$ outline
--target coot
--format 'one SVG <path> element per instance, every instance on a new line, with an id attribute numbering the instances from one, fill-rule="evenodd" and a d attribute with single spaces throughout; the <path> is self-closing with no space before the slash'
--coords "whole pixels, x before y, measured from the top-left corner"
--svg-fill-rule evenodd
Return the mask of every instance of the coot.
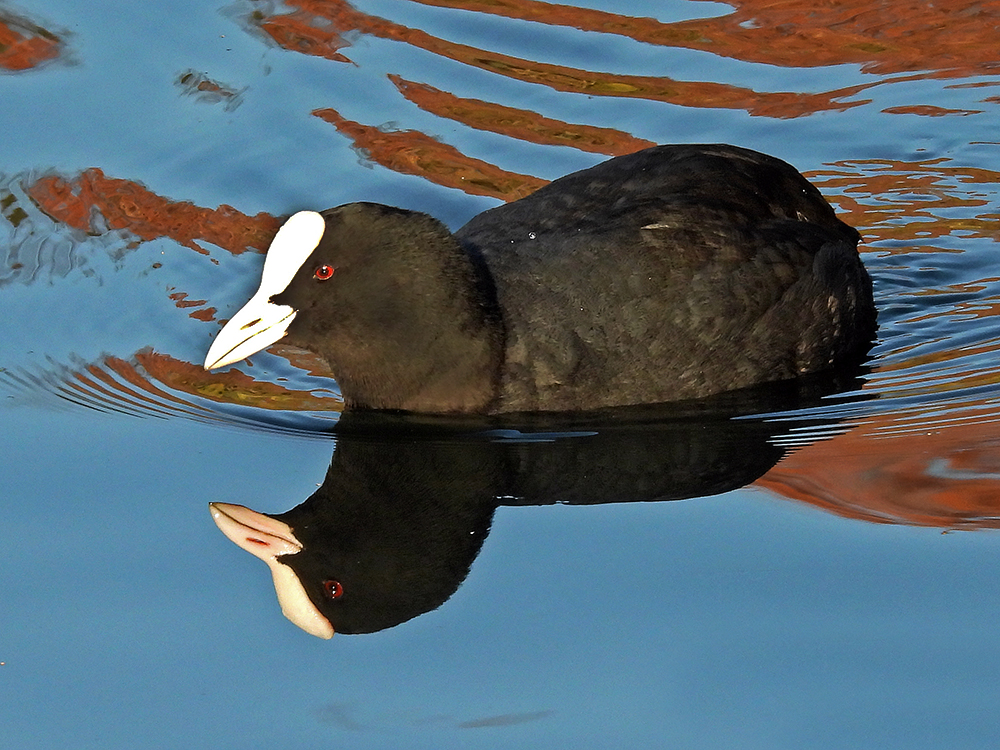
<path id="1" fill-rule="evenodd" d="M 660 145 L 560 178 L 527 197 L 481 213 L 454 234 L 428 215 L 372 203 L 352 203 L 322 212 L 298 212 L 281 227 L 268 251 L 258 292 L 220 332 L 204 363 L 209 370 L 239 361 L 281 339 L 325 357 L 349 407 L 437 413 L 499 413 L 525 411 L 570 411 L 694 398 L 860 362 L 871 346 L 877 324 L 871 281 L 857 252 L 858 233 L 840 220 L 816 188 L 785 161 L 746 149 L 719 145 Z"/>

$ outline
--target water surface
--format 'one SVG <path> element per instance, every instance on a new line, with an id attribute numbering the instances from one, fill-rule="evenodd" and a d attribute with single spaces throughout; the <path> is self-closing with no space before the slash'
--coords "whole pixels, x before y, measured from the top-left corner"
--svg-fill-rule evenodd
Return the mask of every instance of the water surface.
<path id="1" fill-rule="evenodd" d="M 0 539 L 0 677 L 6 688 L 0 719 L 2 744 L 20 748 L 214 747 L 646 747 L 996 747 L 999 459 L 995 252 L 1000 234 L 1000 83 L 996 66 L 1000 6 L 993 2 L 939 4 L 642 2 L 621 16 L 615 3 L 554 4 L 527 0 L 177 2 L 166 9 L 126 3 L 23 0 L 0 10 L 0 391 L 6 507 Z M 334 460 L 370 449 L 330 435 L 341 409 L 337 386 L 304 354 L 275 348 L 230 371 L 207 373 L 200 366 L 213 335 L 254 290 L 262 254 L 282 215 L 361 199 L 429 212 L 455 228 L 483 209 L 528 193 L 552 178 L 656 142 L 733 142 L 785 158 L 807 174 L 861 235 L 879 306 L 879 340 L 858 391 L 792 403 L 756 405 L 761 416 L 725 426 L 714 416 L 670 415 L 708 440 L 662 431 L 645 449 L 585 447 L 616 433 L 606 425 L 534 426 L 458 446 L 423 445 L 446 464 L 472 449 L 476 466 L 514 465 L 534 483 L 498 484 L 488 532 L 442 606 L 374 634 L 314 639 L 281 617 L 266 568 L 220 535 L 207 512 L 208 501 L 240 503 L 268 513 L 287 512 L 318 490 Z M 677 467 L 710 466 L 712 482 L 682 484 Z M 616 480 L 608 453 L 628 457 L 628 482 Z"/>

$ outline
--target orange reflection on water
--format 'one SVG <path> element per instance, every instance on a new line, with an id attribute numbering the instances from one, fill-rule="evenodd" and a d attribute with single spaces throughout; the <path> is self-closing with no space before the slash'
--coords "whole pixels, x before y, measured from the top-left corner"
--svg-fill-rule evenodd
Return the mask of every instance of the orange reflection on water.
<path id="1" fill-rule="evenodd" d="M 26 20 L 6 13 L 0 8 L 0 70 L 15 71 L 27 70 L 58 57 L 62 50 L 62 43 L 58 36 L 41 27 Z"/>
<path id="2" fill-rule="evenodd" d="M 414 28 L 356 10 L 344 0 L 289 0 L 284 4 L 297 9 L 291 13 L 258 19 L 261 28 L 280 44 L 293 26 L 301 36 L 288 49 L 326 57 L 348 46 L 343 34 L 356 32 L 405 43 L 448 59 L 517 80 L 544 85 L 559 91 L 590 95 L 645 99 L 693 107 L 744 109 L 751 114 L 774 117 L 795 117 L 827 110 L 844 110 L 866 102 L 844 100 L 862 90 L 866 86 L 854 86 L 827 93 L 759 92 L 749 88 L 707 81 L 684 81 L 661 76 L 643 76 L 580 70 L 564 66 L 528 60 L 448 41 Z"/>
<path id="3" fill-rule="evenodd" d="M 134 181 L 106 177 L 101 169 L 91 168 L 72 179 L 50 174 L 25 187 L 26 191 L 33 201 L 51 218 L 88 233 L 101 233 L 107 229 L 128 231 L 144 242 L 166 236 L 201 254 L 209 254 L 198 242 L 210 243 L 236 254 L 252 249 L 265 251 L 280 224 L 279 220 L 263 212 L 250 217 L 227 205 L 221 205 L 215 209 L 205 209 L 188 202 L 170 200 L 157 195 Z"/>
<path id="4" fill-rule="evenodd" d="M 930 351 L 923 353 L 923 349 L 938 342 L 922 341 L 912 347 L 915 353 L 907 356 L 905 350 L 896 349 L 894 362 L 880 361 L 877 370 L 871 379 L 871 387 L 883 392 L 890 392 L 896 396 L 952 392 L 1000 384 L 1000 370 L 995 369 L 995 363 L 1000 356 L 1000 340 L 994 339 L 972 345 L 948 346 L 948 342 L 941 342 L 943 346 L 930 346 Z M 970 361 L 979 363 L 979 369 L 974 369 L 969 366 Z M 1000 304 L 994 303 L 991 308 L 997 309 Z M 952 315 L 961 311 L 949 311 Z"/>
<path id="5" fill-rule="evenodd" d="M 507 201 L 526 196 L 546 184 L 545 180 L 504 170 L 490 163 L 464 155 L 454 147 L 440 142 L 419 131 L 389 131 L 348 120 L 332 109 L 317 109 L 313 114 L 335 126 L 338 131 L 351 138 L 356 146 L 364 150 L 370 159 L 399 173 L 420 176 L 446 187 L 457 188 L 469 194 L 496 197 Z"/>
<path id="6" fill-rule="evenodd" d="M 879 159 L 835 162 L 828 168 L 806 174 L 837 206 L 845 221 L 857 227 L 868 239 L 922 242 L 959 232 L 966 238 L 973 237 L 1000 240 L 1000 214 L 990 210 L 973 216 L 973 209 L 996 205 L 1000 186 L 1000 171 L 957 165 L 946 157 L 913 162 Z M 956 208 L 963 209 L 960 216 L 953 215 Z"/>
<path id="7" fill-rule="evenodd" d="M 657 144 L 610 128 L 568 123 L 544 117 L 536 113 L 481 100 L 460 98 L 426 84 L 410 82 L 395 74 L 389 74 L 389 78 L 406 98 L 422 109 L 435 115 L 462 123 L 476 129 L 491 132 L 542 145 L 571 146 L 579 150 L 613 156 L 628 154 Z"/>
<path id="8" fill-rule="evenodd" d="M 937 71 L 949 77 L 996 74 L 997 29 L 1000 24 L 1000 5 L 972 0 L 952 0 L 946 3 L 914 2 L 910 0 L 837 0 L 833 2 L 811 2 L 807 0 L 724 0 L 735 10 L 723 16 L 670 23 L 533 0 L 412 0 L 425 5 L 453 8 L 630 37 L 644 43 L 704 51 L 745 61 L 785 67 L 811 67 L 857 63 L 867 72 Z"/>
<path id="9" fill-rule="evenodd" d="M 156 195 L 137 182 L 107 177 L 96 167 L 69 179 L 58 175 L 46 175 L 23 187 L 38 208 L 51 219 L 88 234 L 103 234 L 108 231 L 123 230 L 134 238 L 131 248 L 137 247 L 140 242 L 166 237 L 203 255 L 210 255 L 205 246 L 213 245 L 238 255 L 248 250 L 265 251 L 280 224 L 279 219 L 265 213 L 250 217 L 224 204 L 215 209 L 201 208 L 189 202 L 175 201 Z M 186 292 L 171 290 L 169 296 L 180 309 L 198 308 L 189 311 L 189 317 L 204 321 L 214 321 L 218 310 L 203 299 L 191 300 Z"/>
<path id="10" fill-rule="evenodd" d="M 185 362 L 161 353 L 146 351 L 135 354 L 135 358 L 146 373 L 137 372 L 128 362 L 112 358 L 107 359 L 108 366 L 135 386 L 161 398 L 170 395 L 158 388 L 153 381 L 157 381 L 176 391 L 199 396 L 212 401 L 275 410 L 303 411 L 316 410 L 341 411 L 343 404 L 341 398 L 332 392 L 316 388 L 298 391 L 278 383 L 254 380 L 251 376 L 234 369 L 219 373 L 208 372 L 201 365 Z M 290 362 L 307 372 L 324 369 L 315 355 L 301 350 L 290 351 L 288 347 L 283 347 Z"/>
<path id="11" fill-rule="evenodd" d="M 251 18 L 280 46 L 287 49 L 340 62 L 350 63 L 350 59 L 337 50 L 348 45 L 336 28 L 327 29 L 319 27 L 313 22 L 314 18 L 306 14 L 295 13 L 266 18 L 257 11 Z"/>
<path id="12" fill-rule="evenodd" d="M 699 50 L 748 62 L 787 67 L 859 64 L 869 73 L 904 74 L 825 92 L 785 92 L 759 91 L 733 84 L 583 70 L 519 58 L 442 39 L 425 31 L 357 10 L 345 0 L 289 0 L 290 13 L 269 15 L 257 11 L 251 21 L 287 49 L 350 63 L 348 34 L 359 33 L 404 43 L 453 61 L 510 78 L 576 94 L 646 99 L 686 106 L 742 109 L 754 116 L 797 117 L 833 109 L 841 110 L 870 103 L 852 98 L 873 86 L 924 79 L 998 74 L 995 51 L 1000 8 L 973 3 L 912 5 L 895 0 L 873 9 L 858 0 L 819 5 L 801 0 L 731 2 L 736 10 L 724 16 L 670 23 L 533 0 L 413 0 L 424 4 L 629 37 L 645 43 Z M 568 123 L 495 102 L 460 97 L 391 72 L 388 76 L 402 95 L 430 113 L 480 129 L 539 144 L 572 146 L 587 151 L 617 155 L 640 149 L 649 142 L 613 129 Z M 316 111 L 348 135 L 378 163 L 407 174 L 417 174 L 440 184 L 509 200 L 521 196 L 530 177 L 505 172 L 415 131 L 382 135 L 377 127 L 348 120 L 331 107 Z M 964 115 L 982 111 L 950 109 L 919 103 L 890 107 L 883 112 L 925 116 Z M 876 181 L 895 166 L 891 162 L 842 164 L 844 175 L 860 170 Z M 887 223 L 879 226 L 879 238 L 920 236 L 928 228 Z M 900 176 L 909 188 L 917 186 L 908 174 Z M 992 107 L 1000 97 L 983 97 L 983 103 Z M 992 81 L 980 81 L 960 86 L 991 86 Z M 851 210 L 851 195 L 843 195 L 845 208 Z M 831 187 L 836 188 L 835 175 L 826 175 Z M 392 150 L 413 149 L 409 157 Z M 875 226 L 874 222 L 854 221 L 861 226 Z M 961 219 L 950 219 L 950 227 L 956 228 Z"/>
<path id="13" fill-rule="evenodd" d="M 1000 409 L 994 400 L 968 401 L 952 410 L 931 404 L 918 410 L 871 418 L 851 431 L 824 442 L 808 445 L 787 457 L 755 483 L 785 497 L 813 505 L 847 517 L 882 523 L 897 523 L 953 529 L 1000 528 Z"/>

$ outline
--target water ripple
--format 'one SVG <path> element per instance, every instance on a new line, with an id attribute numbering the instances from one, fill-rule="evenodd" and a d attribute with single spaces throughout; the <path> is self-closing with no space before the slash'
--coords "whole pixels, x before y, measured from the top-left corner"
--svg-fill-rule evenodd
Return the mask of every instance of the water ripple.
<path id="1" fill-rule="evenodd" d="M 169 419 L 180 418 L 235 428 L 313 436 L 325 439 L 336 422 L 343 403 L 335 390 L 320 388 L 316 382 L 311 390 L 297 391 L 276 383 L 256 383 L 236 369 L 219 375 L 207 373 L 202 368 L 147 350 L 127 360 L 108 355 L 94 363 L 73 356 L 68 364 L 48 358 L 46 366 L 0 369 L 0 383 L 7 391 L 8 405 L 32 405 L 58 409 L 79 408 L 143 418 Z"/>

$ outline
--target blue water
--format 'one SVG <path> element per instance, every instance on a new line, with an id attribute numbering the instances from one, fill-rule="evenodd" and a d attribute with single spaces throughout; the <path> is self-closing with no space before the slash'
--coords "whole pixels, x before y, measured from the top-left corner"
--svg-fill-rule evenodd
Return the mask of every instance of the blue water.
<path id="1" fill-rule="evenodd" d="M 845 107 L 778 118 L 733 108 L 578 94 L 498 75 L 406 43 L 355 30 L 341 62 L 280 48 L 246 19 L 255 10 L 272 17 L 291 9 L 267 2 L 142 4 L 25 0 L 0 10 L 29 20 L 65 40 L 59 59 L 0 79 L 0 202 L 13 195 L 0 220 L 0 463 L 5 498 L 0 546 L 0 746 L 21 748 L 496 747 L 987 748 L 998 744 L 997 527 L 1000 504 L 973 507 L 949 524 L 927 521 L 926 506 L 889 516 L 863 489 L 898 508 L 929 494 L 954 509 L 976 492 L 990 498 L 1000 472 L 994 309 L 1000 296 L 995 260 L 1000 230 L 1000 122 L 996 73 L 868 72 L 857 62 L 793 68 L 574 29 L 408 2 L 356 2 L 353 8 L 451 42 L 585 71 L 731 84 L 766 97 L 776 92 L 819 93 L 881 83 L 838 99 Z M 279 215 L 356 200 L 375 200 L 431 213 L 454 227 L 497 202 L 380 166 L 311 110 L 330 106 L 350 120 L 392 131 L 415 129 L 509 171 L 549 179 L 601 161 L 602 155 L 515 139 L 436 116 L 403 99 L 386 74 L 569 122 L 611 128 L 656 142 L 725 141 L 773 153 L 808 173 L 862 232 L 880 313 L 880 337 L 864 390 L 879 399 L 831 398 L 803 413 L 779 414 L 770 443 L 804 446 L 769 475 L 804 478 L 836 507 L 791 499 L 761 484 L 683 501 L 501 507 L 465 582 L 443 606 L 386 631 L 322 642 L 282 618 L 265 567 L 224 539 L 210 519 L 208 501 L 232 502 L 277 514 L 299 504 L 321 484 L 338 443 L 320 430 L 336 420 L 336 386 L 267 353 L 240 368 L 257 380 L 318 396 L 307 413 L 214 399 L 210 381 L 165 380 L 142 364 L 148 351 L 198 366 L 216 330 L 255 289 L 262 256 L 202 244 L 205 255 L 166 237 L 140 242 L 125 229 L 82 232 L 48 216 L 28 197 L 28 187 L 50 173 L 72 179 L 91 167 L 173 201 Z M 721 2 L 636 3 L 634 12 L 668 23 L 729 14 Z M 231 91 L 224 99 L 191 94 L 177 81 L 193 70 Z M 892 109 L 929 106 L 979 113 L 936 116 Z M 159 393 L 139 389 L 116 363 L 125 363 Z M 842 418 L 840 426 L 814 425 L 816 415 Z M 176 292 L 205 304 L 178 308 Z M 216 321 L 188 316 L 215 306 Z"/>

